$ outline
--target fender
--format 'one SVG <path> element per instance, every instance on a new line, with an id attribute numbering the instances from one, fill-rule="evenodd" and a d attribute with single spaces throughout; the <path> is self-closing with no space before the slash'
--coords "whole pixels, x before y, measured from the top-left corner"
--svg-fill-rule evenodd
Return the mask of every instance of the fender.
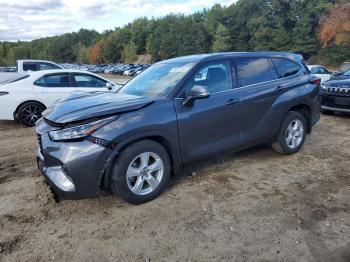
<path id="1" fill-rule="evenodd" d="M 158 142 L 156 138 L 163 139 L 166 145 L 163 144 L 168 152 L 171 158 L 172 162 L 172 171 L 173 175 L 179 175 L 184 171 L 182 158 L 180 152 L 179 144 L 171 142 L 172 141 L 165 133 L 158 130 L 153 131 L 146 131 L 148 132 L 141 131 L 130 136 L 130 134 L 124 139 L 117 139 L 120 141 L 110 154 L 106 160 L 97 177 L 97 186 L 100 187 L 102 182 L 104 187 L 108 189 L 110 173 L 111 175 L 114 160 L 118 157 L 119 153 L 128 145 L 139 140 L 145 139 L 149 139 L 154 140 Z M 104 180 L 102 180 L 104 176 Z"/>

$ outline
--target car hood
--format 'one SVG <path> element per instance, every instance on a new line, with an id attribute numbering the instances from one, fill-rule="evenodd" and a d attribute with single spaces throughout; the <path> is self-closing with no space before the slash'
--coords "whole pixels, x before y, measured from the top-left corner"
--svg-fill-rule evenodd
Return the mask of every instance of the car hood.
<path id="1" fill-rule="evenodd" d="M 336 80 L 349 79 L 350 77 L 342 74 L 337 74 L 339 75 L 333 75 L 329 78 L 332 80 Z"/>
<path id="2" fill-rule="evenodd" d="M 82 121 L 107 115 L 114 115 L 143 108 L 154 101 L 149 99 L 149 98 L 137 96 L 118 93 L 100 93 L 102 92 L 88 93 L 83 92 L 79 93 L 75 93 L 59 101 L 43 112 L 43 117 L 51 122 L 61 125 L 64 125 L 69 123 Z"/>
<path id="3" fill-rule="evenodd" d="M 330 80 L 323 83 L 323 85 L 327 86 L 338 87 L 350 87 L 350 79 L 347 79 L 343 80 Z"/>

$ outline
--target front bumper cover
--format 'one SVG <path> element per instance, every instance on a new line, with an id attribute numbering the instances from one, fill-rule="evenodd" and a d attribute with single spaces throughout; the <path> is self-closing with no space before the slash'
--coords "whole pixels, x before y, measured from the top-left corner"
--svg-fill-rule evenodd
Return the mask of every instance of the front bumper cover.
<path id="1" fill-rule="evenodd" d="M 39 135 L 40 142 L 36 154 L 37 166 L 54 192 L 60 199 L 78 199 L 89 198 L 97 196 L 100 190 L 100 185 L 101 179 L 112 152 L 112 150 L 85 140 L 76 142 L 55 142 L 50 139 L 47 133 Z"/>

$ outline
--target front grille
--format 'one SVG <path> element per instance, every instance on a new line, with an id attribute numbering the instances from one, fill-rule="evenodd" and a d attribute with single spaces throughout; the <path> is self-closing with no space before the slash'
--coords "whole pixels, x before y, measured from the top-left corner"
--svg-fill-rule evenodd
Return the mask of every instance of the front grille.
<path id="1" fill-rule="evenodd" d="M 346 87 L 328 87 L 327 90 L 327 94 L 330 95 L 337 96 L 350 97 L 350 88 Z"/>
<path id="2" fill-rule="evenodd" d="M 39 134 L 37 134 L 37 138 L 40 151 L 42 153 L 43 150 L 42 143 L 41 135 Z"/>

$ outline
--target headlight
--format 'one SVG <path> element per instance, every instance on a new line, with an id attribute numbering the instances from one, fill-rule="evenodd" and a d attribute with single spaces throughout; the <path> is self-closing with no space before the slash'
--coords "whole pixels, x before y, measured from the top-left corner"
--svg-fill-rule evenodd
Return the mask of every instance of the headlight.
<path id="1" fill-rule="evenodd" d="M 63 129 L 60 130 L 50 131 L 49 134 L 52 140 L 57 141 L 63 141 L 80 139 L 86 137 L 90 135 L 98 129 L 107 124 L 119 118 L 114 116 L 109 118 L 104 119 L 92 122 L 81 125 Z"/>
<path id="2" fill-rule="evenodd" d="M 323 85 L 321 85 L 321 89 L 322 91 L 326 91 L 327 89 L 327 87 Z"/>

